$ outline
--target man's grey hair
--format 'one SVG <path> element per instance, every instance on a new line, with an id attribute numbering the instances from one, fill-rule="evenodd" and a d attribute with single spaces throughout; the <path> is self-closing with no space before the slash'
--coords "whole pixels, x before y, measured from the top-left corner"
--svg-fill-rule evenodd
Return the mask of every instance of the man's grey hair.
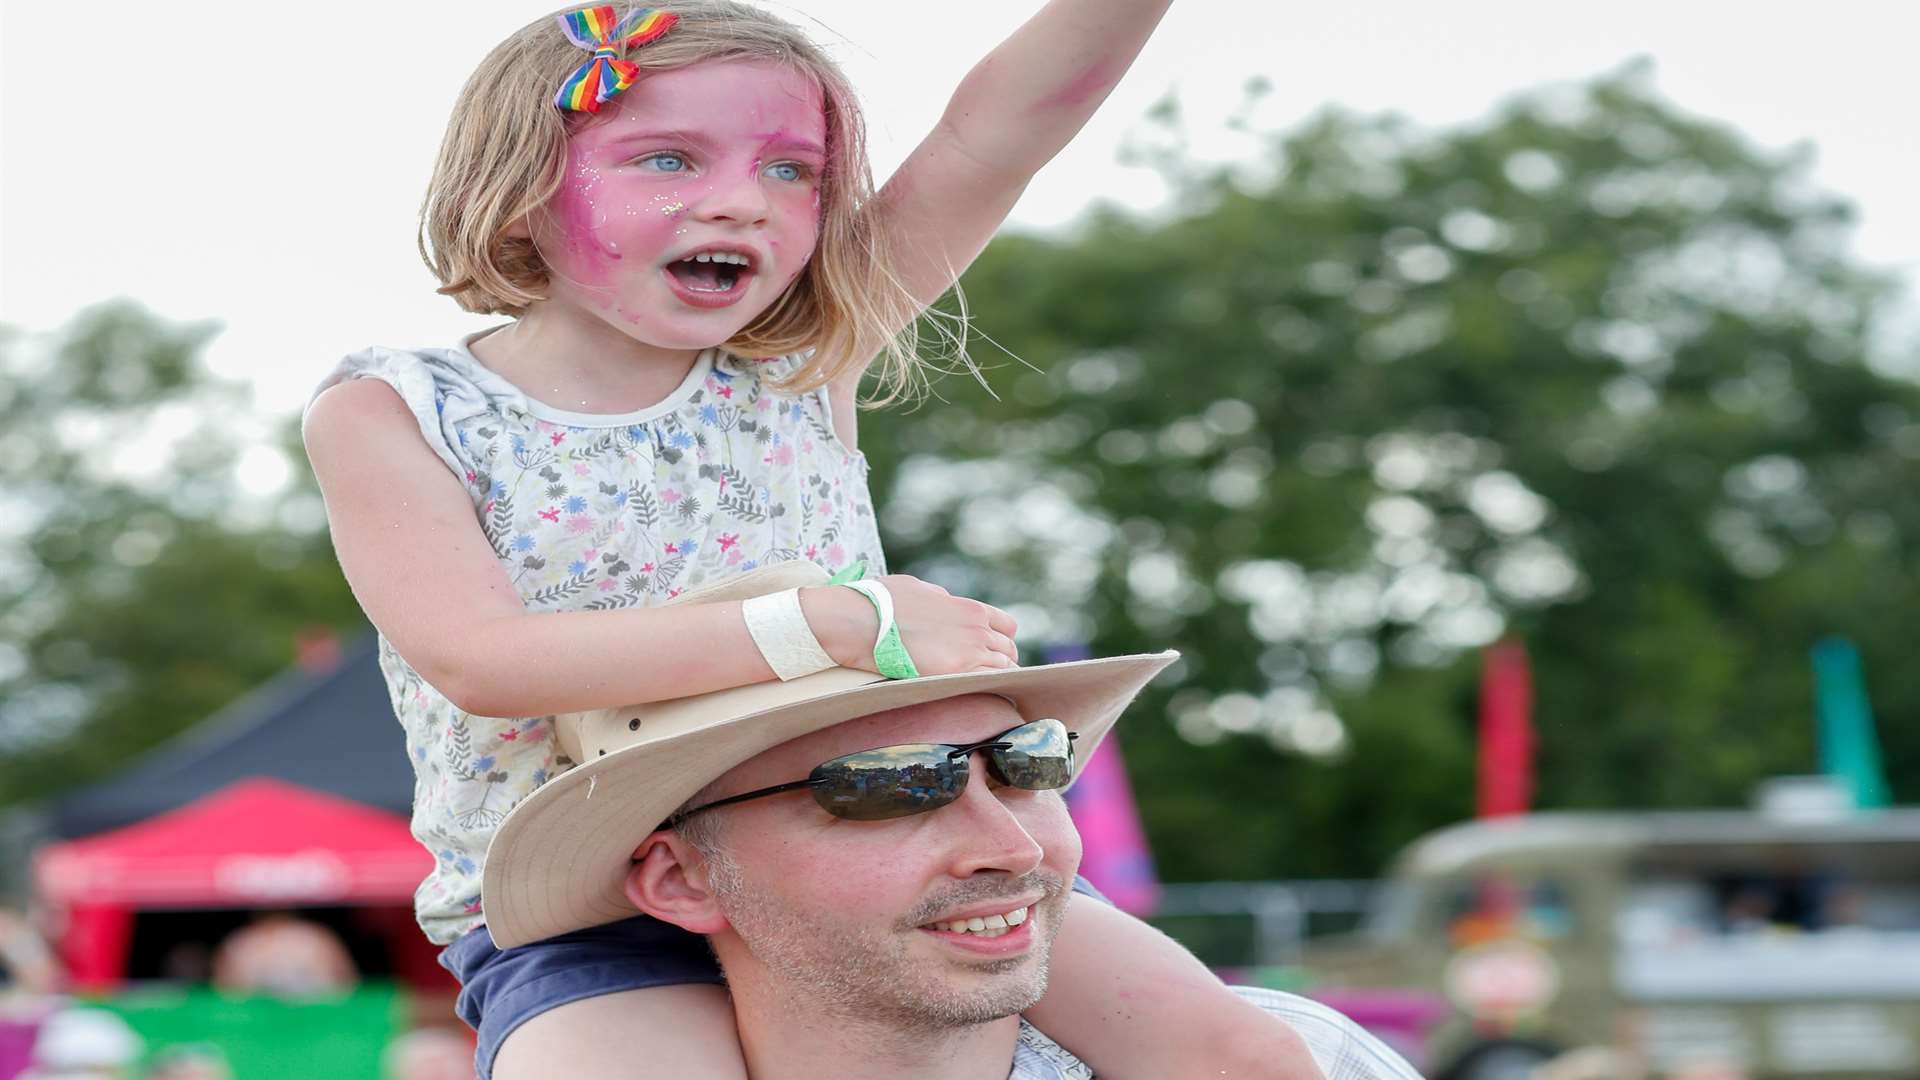
<path id="1" fill-rule="evenodd" d="M 721 847 L 724 831 L 724 816 L 702 812 L 672 826 L 672 830 L 710 861 L 714 860 Z M 700 790 L 674 811 L 676 816 L 713 802 L 720 785 L 717 780 Z"/>

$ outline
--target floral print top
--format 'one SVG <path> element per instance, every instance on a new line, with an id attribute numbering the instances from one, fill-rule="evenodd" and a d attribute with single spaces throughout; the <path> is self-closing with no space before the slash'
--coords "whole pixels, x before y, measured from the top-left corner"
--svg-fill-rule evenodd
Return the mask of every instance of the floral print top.
<path id="1" fill-rule="evenodd" d="M 345 358 L 321 386 L 352 378 L 378 378 L 394 388 L 411 409 L 428 444 L 470 493 L 478 522 L 530 612 L 597 610 L 656 604 L 721 575 L 779 561 L 807 558 L 832 571 L 864 559 L 872 575 L 884 572 L 864 457 L 843 445 L 834 433 L 825 389 L 788 397 L 771 392 L 764 382 L 794 369 L 798 357 L 756 362 L 708 349 L 674 392 L 653 407 L 623 415 L 571 413 L 534 400 L 478 362 L 465 345 L 412 351 L 374 347 Z M 572 763 L 559 754 L 548 717 L 484 717 L 463 712 L 429 684 L 383 638 L 379 658 L 416 774 L 412 830 L 436 858 L 435 869 L 415 893 L 417 918 L 431 940 L 445 945 L 480 923 L 481 863 L 493 831 L 512 805 Z"/>

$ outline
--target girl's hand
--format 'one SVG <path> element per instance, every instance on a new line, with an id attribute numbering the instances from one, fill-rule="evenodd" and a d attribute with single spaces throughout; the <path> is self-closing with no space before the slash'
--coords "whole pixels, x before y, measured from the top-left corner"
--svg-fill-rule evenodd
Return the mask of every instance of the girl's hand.
<path id="1" fill-rule="evenodd" d="M 1017 622 L 1006 612 L 976 600 L 951 595 L 944 588 L 909 575 L 895 574 L 878 578 L 893 597 L 896 625 L 917 670 L 925 676 L 1017 666 L 1017 651 L 1013 641 Z M 822 647 L 843 667 L 875 672 L 873 649 L 879 630 L 877 613 L 867 599 L 850 589 L 834 586 L 801 589 L 801 607 Z"/>

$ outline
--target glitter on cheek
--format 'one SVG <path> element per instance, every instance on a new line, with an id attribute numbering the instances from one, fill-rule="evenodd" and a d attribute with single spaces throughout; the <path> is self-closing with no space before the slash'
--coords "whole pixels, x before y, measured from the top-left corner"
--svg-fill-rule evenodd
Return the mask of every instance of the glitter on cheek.
<path id="1" fill-rule="evenodd" d="M 579 171 L 579 181 L 576 187 L 577 197 L 588 212 L 588 219 L 583 227 L 588 230 L 597 230 L 604 227 L 606 220 L 606 214 L 597 196 L 604 183 L 604 178 L 598 170 L 583 165 Z"/>
<path id="2" fill-rule="evenodd" d="M 564 275 L 582 284 L 595 286 L 604 284 L 611 263 L 623 259 L 616 246 L 604 236 L 608 215 L 602 203 L 602 189 L 606 181 L 601 172 L 586 161 L 584 154 L 576 153 L 571 179 L 554 197 L 550 205 L 555 219 L 560 224 L 565 257 L 560 268 Z"/>

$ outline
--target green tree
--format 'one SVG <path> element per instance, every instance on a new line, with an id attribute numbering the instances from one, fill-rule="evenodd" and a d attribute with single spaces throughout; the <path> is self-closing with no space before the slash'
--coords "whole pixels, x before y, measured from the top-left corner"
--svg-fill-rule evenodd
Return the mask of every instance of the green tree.
<path id="1" fill-rule="evenodd" d="M 248 495 L 235 472 L 250 454 L 296 451 L 282 421 L 267 421 L 249 407 L 241 388 L 208 375 L 199 358 L 215 327 L 169 324 L 120 301 L 85 312 L 46 340 L 8 332 L 0 340 L 0 494 L 5 500 L 6 555 L 0 575 L 0 802 L 43 795 L 96 777 L 204 717 L 289 664 L 298 634 L 320 628 L 351 632 L 360 619 L 328 549 L 310 481 L 275 496 Z"/>
<path id="2" fill-rule="evenodd" d="M 893 564 L 1013 607 L 1027 632 L 1107 653 L 1178 647 L 1186 656 L 1121 730 L 1161 869 L 1173 878 L 1376 873 L 1392 850 L 1424 830 L 1471 814 L 1477 647 L 1509 632 L 1526 640 L 1535 662 L 1543 807 L 1740 804 L 1760 776 L 1814 769 L 1808 648 L 1821 633 L 1847 633 L 1862 647 L 1896 796 L 1920 797 L 1920 733 L 1892 720 L 1920 709 L 1920 682 L 1905 675 L 1906 613 L 1920 608 L 1920 391 L 1866 363 L 1866 342 L 1891 283 L 1859 267 L 1843 246 L 1848 206 L 1808 185 L 1804 154 L 1771 155 L 1659 101 L 1638 68 L 1580 89 L 1521 97 L 1481 126 L 1435 134 L 1334 112 L 1271 144 L 1267 160 L 1227 170 L 1180 171 L 1177 108 L 1164 108 L 1143 152 L 1168 167 L 1183 213 L 1155 219 L 1102 211 L 1067 238 L 1009 236 L 993 244 L 963 282 L 980 329 L 1015 357 L 988 373 L 1001 401 L 955 378 L 919 413 L 876 412 L 863 420 Z"/>
<path id="3" fill-rule="evenodd" d="M 954 378 L 927 409 L 870 413 L 863 430 L 893 563 L 1014 608 L 1030 637 L 1109 653 L 1179 647 L 1186 657 L 1135 712 L 1122 734 L 1162 870 L 1173 878 L 1374 873 L 1399 844 L 1471 811 L 1476 648 L 1504 632 L 1524 637 L 1536 663 L 1542 806 L 1737 804 L 1757 777 L 1813 767 L 1808 648 L 1819 635 L 1844 632 L 1861 646 L 1896 798 L 1920 796 L 1919 681 L 1905 676 L 1905 614 L 1916 609 L 1920 391 L 1864 362 L 1868 333 L 1890 287 L 1844 253 L 1845 205 L 1809 189 L 1803 158 L 1769 155 L 1659 102 L 1631 71 L 1580 91 L 1522 98 L 1483 126 L 1435 135 L 1335 113 L 1272 143 L 1267 159 L 1226 170 L 1182 171 L 1176 109 L 1165 108 L 1143 151 L 1167 167 L 1185 212 L 1155 219 L 1100 212 L 1070 238 L 1004 237 L 965 282 L 982 330 L 1019 357 L 988 372 L 1001 400 Z M 54 339 L 0 338 L 0 487 L 8 536 L 0 590 L 0 801 L 90 779 L 283 668 L 306 627 L 358 628 L 360 618 L 331 558 L 303 466 L 281 497 L 247 496 L 234 473 L 246 454 L 292 443 L 198 365 L 210 328 L 171 326 L 125 304 L 89 311 Z"/>

